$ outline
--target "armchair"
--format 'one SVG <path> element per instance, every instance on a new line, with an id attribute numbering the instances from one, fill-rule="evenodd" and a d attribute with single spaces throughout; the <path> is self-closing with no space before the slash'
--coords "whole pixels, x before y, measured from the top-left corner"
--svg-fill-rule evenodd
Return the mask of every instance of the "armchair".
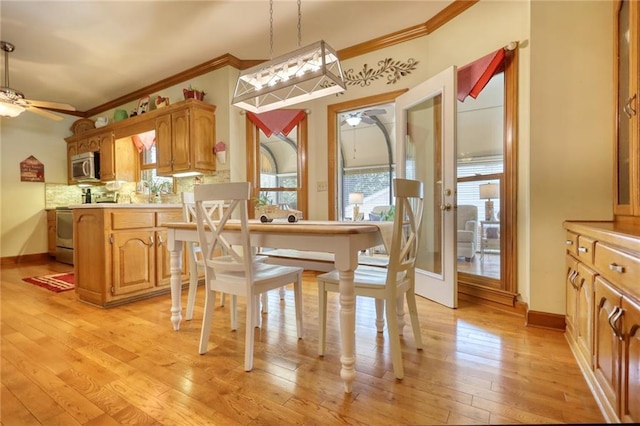
<path id="1" fill-rule="evenodd" d="M 470 262 L 475 255 L 476 251 L 478 211 L 477 207 L 472 205 L 459 205 L 457 211 L 457 256 L 460 258 L 464 257 L 465 261 Z"/>

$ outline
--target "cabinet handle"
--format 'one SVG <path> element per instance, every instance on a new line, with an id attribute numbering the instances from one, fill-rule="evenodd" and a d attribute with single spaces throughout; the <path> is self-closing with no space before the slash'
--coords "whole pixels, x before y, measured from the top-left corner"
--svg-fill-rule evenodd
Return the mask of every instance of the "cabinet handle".
<path id="1" fill-rule="evenodd" d="M 163 243 L 162 236 L 158 236 L 158 245 L 161 246 L 162 246 L 164 242 Z"/>
<path id="2" fill-rule="evenodd" d="M 573 288 L 577 290 L 577 285 L 576 287 L 575 280 L 578 275 L 579 275 L 578 271 L 574 270 L 570 276 L 569 279 L 569 281 L 573 287 Z"/>
<path id="3" fill-rule="evenodd" d="M 625 272 L 625 270 L 624 266 L 618 265 L 616 263 L 612 263 L 610 264 L 609 265 L 609 269 L 618 273 L 622 273 L 621 274 Z"/>
<path id="4" fill-rule="evenodd" d="M 619 306 L 615 306 L 611 313 L 609 314 L 608 318 L 608 322 L 611 328 L 616 336 L 619 340 L 623 340 L 623 334 L 618 330 L 617 326 L 617 322 L 623 314 L 624 312 Z"/>
<path id="5" fill-rule="evenodd" d="M 571 240 L 566 240 L 566 242 L 565 242 L 567 246 L 571 246 L 575 243 Z"/>
<path id="6" fill-rule="evenodd" d="M 584 284 L 585 280 L 585 278 L 583 278 L 579 280 L 579 284 L 576 285 L 576 290 L 580 290 Z"/>
<path id="7" fill-rule="evenodd" d="M 151 237 L 150 235 L 149 240 L 150 245 L 153 245 L 154 243 L 154 239 L 152 235 Z"/>
<path id="8" fill-rule="evenodd" d="M 588 251 L 588 248 L 583 246 L 579 246 L 578 248 L 578 252 L 585 253 L 589 252 Z"/>
<path id="9" fill-rule="evenodd" d="M 631 106 L 632 102 L 636 99 L 636 94 L 634 94 L 628 101 L 624 107 L 624 111 L 628 117 L 629 118 L 631 118 L 636 115 L 636 110 Z"/>

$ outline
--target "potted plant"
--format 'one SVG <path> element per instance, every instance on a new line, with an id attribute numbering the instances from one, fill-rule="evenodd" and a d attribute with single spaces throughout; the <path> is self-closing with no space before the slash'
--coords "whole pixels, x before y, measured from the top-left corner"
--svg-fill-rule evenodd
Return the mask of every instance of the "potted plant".
<path id="1" fill-rule="evenodd" d="M 183 89 L 184 98 L 187 99 L 199 99 L 201 102 L 206 94 L 205 92 L 194 88 L 190 85 L 188 89 Z"/>

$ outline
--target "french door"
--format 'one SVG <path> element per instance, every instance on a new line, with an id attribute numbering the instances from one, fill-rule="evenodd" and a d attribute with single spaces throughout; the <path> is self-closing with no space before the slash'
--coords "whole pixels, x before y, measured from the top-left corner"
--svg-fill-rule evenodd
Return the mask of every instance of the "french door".
<path id="1" fill-rule="evenodd" d="M 424 185 L 425 205 L 420 235 L 419 252 L 416 263 L 416 293 L 443 305 L 453 308 L 457 308 L 457 292 L 456 205 L 456 81 L 457 71 L 454 65 L 396 98 L 396 137 L 397 157 L 396 166 L 397 176 L 423 181 Z"/>

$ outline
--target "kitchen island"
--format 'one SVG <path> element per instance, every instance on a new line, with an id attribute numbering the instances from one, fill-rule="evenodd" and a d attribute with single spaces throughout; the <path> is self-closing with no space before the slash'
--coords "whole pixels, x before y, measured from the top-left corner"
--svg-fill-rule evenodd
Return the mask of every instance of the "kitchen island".
<path id="1" fill-rule="evenodd" d="M 103 204 L 83 204 L 70 206 L 73 212 L 74 242 L 74 266 L 76 293 L 81 301 L 103 307 L 114 306 L 170 292 L 170 257 L 166 245 L 167 233 L 162 224 L 183 221 L 182 204 L 127 204 L 105 203 Z M 188 283 L 187 261 L 185 257 L 182 262 L 183 270 L 181 277 L 183 283 Z"/>

